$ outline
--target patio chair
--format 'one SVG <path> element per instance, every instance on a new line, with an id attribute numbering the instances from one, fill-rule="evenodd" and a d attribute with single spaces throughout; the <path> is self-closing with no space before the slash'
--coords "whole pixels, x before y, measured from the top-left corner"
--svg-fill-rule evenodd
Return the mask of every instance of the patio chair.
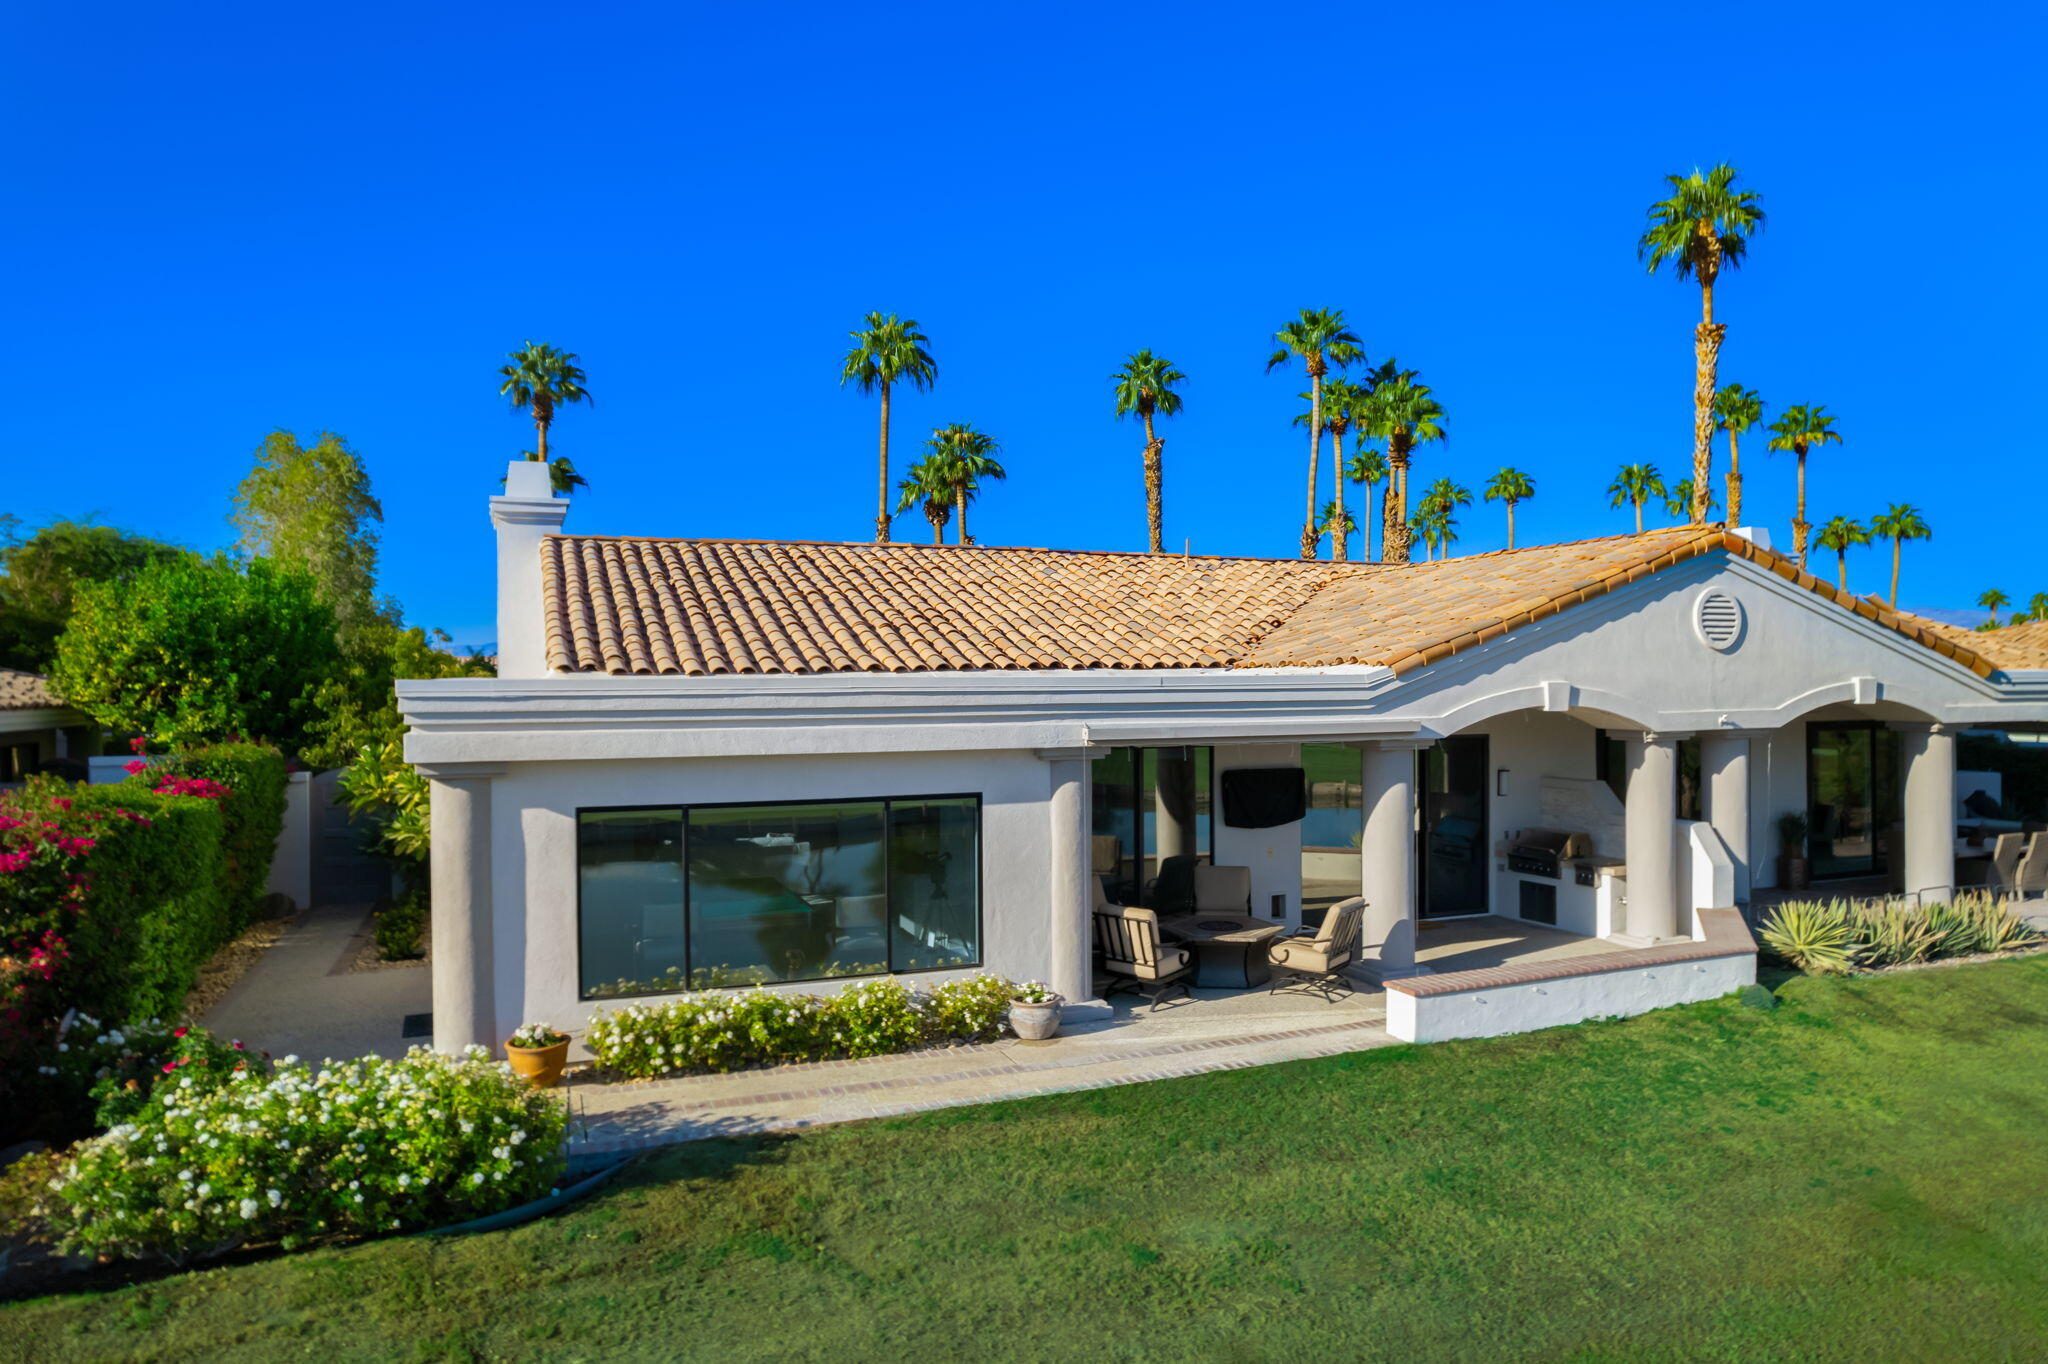
<path id="1" fill-rule="evenodd" d="M 1170 993 L 1188 994 L 1188 979 L 1194 970 L 1193 954 L 1187 949 L 1162 945 L 1156 912 L 1147 909 L 1111 904 L 1103 893 L 1100 878 L 1095 878 L 1096 898 L 1093 922 L 1104 969 L 1114 978 L 1106 995 L 1126 988 L 1147 998 L 1154 1011 Z"/>
<path id="2" fill-rule="evenodd" d="M 1091 835 L 1091 871 L 1098 874 L 1115 875 L 1120 871 L 1122 862 L 1121 837 L 1112 835 Z"/>
<path id="3" fill-rule="evenodd" d="M 1269 993 L 1295 989 L 1322 996 L 1326 1002 L 1335 1000 L 1338 990 L 1355 993 L 1355 986 L 1342 972 L 1357 959 L 1362 914 L 1368 903 L 1361 897 L 1352 897 L 1330 908 L 1319 927 L 1279 939 L 1270 945 L 1268 960 L 1273 970 L 1273 982 Z"/>
<path id="4" fill-rule="evenodd" d="M 1194 870 L 1194 913 L 1224 913 L 1249 915 L 1251 911 L 1251 876 L 1250 867 L 1199 865 Z"/>
<path id="5" fill-rule="evenodd" d="M 2034 898 L 2048 895 L 2048 834 L 2029 835 L 2025 851 L 2018 864 L 2013 891 L 2019 898 Z"/>
<path id="6" fill-rule="evenodd" d="M 2002 833 L 1997 836 L 1993 846 L 1987 886 L 1994 891 L 2011 892 L 2016 889 L 2019 864 L 2028 837 L 2020 833 Z"/>

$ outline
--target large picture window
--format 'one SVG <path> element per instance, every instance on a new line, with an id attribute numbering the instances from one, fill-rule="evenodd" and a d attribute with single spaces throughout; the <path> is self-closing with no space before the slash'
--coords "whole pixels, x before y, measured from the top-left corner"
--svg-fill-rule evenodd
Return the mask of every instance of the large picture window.
<path id="1" fill-rule="evenodd" d="M 830 802 L 590 810 L 579 812 L 579 983 L 583 998 L 614 997 L 791 981 L 822 980 L 979 965 L 980 954 L 980 802 L 974 795 Z"/>

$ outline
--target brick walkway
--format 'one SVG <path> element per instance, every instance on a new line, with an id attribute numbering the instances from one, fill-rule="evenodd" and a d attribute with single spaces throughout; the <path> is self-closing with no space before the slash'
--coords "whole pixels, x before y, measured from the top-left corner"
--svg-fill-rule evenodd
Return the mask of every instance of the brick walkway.
<path id="1" fill-rule="evenodd" d="M 634 1151 L 713 1136 L 763 1132 L 1038 1095 L 1092 1089 L 1362 1050 L 1394 1042 L 1385 1030 L 1383 996 L 1374 991 L 1332 1004 L 1280 1001 L 1250 1017 L 1259 999 L 1201 991 L 1188 1005 L 1084 1023 L 1071 1034 L 1037 1043 L 1014 1040 L 887 1057 L 777 1067 L 767 1070 L 624 1084 L 595 1082 L 585 1073 L 572 1077 L 565 1091 L 576 1120 L 570 1150 L 578 1159 Z M 1231 1035 L 1207 1035 L 1225 1025 Z"/>

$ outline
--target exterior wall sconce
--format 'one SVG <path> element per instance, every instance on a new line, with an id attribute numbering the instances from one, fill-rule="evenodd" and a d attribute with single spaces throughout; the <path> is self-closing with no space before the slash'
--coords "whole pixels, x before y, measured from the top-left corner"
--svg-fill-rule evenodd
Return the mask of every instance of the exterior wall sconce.
<path id="1" fill-rule="evenodd" d="M 1496 777 L 1496 796 L 1503 797 L 1507 796 L 1507 783 L 1510 769 L 1502 768 L 1497 770 Z"/>

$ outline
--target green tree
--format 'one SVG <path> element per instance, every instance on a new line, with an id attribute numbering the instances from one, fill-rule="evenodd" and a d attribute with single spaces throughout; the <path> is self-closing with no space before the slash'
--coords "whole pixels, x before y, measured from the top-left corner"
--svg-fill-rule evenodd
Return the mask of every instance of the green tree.
<path id="1" fill-rule="evenodd" d="M 70 624 L 60 640 L 51 679 L 58 694 L 105 726 L 183 746 L 238 737 L 269 741 L 294 755 L 307 745 L 316 719 L 315 692 L 340 663 L 335 617 L 306 570 L 259 559 L 242 566 L 224 557 L 194 558 L 150 564 L 127 581 L 89 584 L 80 591 Z"/>
<path id="2" fill-rule="evenodd" d="M 1300 558 L 1313 559 L 1318 538 L 1315 528 L 1322 421 L 1322 381 L 1332 366 L 1341 367 L 1365 360 L 1361 341 L 1346 325 L 1342 310 L 1303 309 L 1273 335 L 1278 345 L 1266 364 L 1268 373 L 1296 357 L 1302 362 L 1310 384 L 1309 447 L 1306 508 L 1301 533 Z"/>
<path id="3" fill-rule="evenodd" d="M 1343 504 L 1343 485 L 1345 478 L 1344 438 L 1362 414 L 1370 390 L 1338 378 L 1328 378 L 1321 387 L 1321 412 L 1323 427 L 1332 437 L 1334 502 L 1341 512 Z M 1348 543 L 1340 538 L 1332 543 L 1332 559 L 1341 561 L 1348 559 Z M 1299 413 L 1294 420 L 1296 425 L 1310 425 L 1312 413 Z M 1305 393 L 1298 396 L 1304 401 L 1312 401 L 1313 395 Z"/>
<path id="4" fill-rule="evenodd" d="M 1368 561 L 1372 559 L 1372 528 L 1375 521 L 1374 488 L 1388 477 L 1388 467 L 1383 454 L 1376 448 L 1365 448 L 1357 451 L 1346 464 L 1345 470 L 1348 480 L 1365 486 L 1365 504 L 1360 525 L 1364 534 L 1362 557 Z"/>
<path id="5" fill-rule="evenodd" d="M 1906 503 L 1894 503 L 1882 514 L 1873 518 L 1870 528 L 1874 535 L 1891 540 L 1893 547 L 1889 605 L 1897 610 L 1902 544 L 1909 540 L 1927 540 L 1932 538 L 1932 530 L 1917 509 Z"/>
<path id="6" fill-rule="evenodd" d="M 1358 530 L 1358 523 L 1345 508 L 1334 500 L 1325 503 L 1319 514 L 1316 527 L 1319 536 L 1329 535 L 1340 542 Z M 1333 559 L 1342 560 L 1346 557 L 1340 544 L 1333 552 Z"/>
<path id="7" fill-rule="evenodd" d="M 2048 593 L 2036 593 L 2029 600 L 2029 619 L 2039 621 L 2048 620 Z"/>
<path id="8" fill-rule="evenodd" d="M 1655 465 L 1646 463 L 1623 465 L 1607 490 L 1611 507 L 1618 508 L 1624 505 L 1633 505 L 1635 521 L 1635 532 L 1639 535 L 1643 531 L 1642 516 L 1644 504 L 1651 499 L 1665 495 L 1665 486 Z"/>
<path id="9" fill-rule="evenodd" d="M 57 642 L 72 615 L 77 594 L 88 583 L 124 581 L 149 565 L 190 557 L 188 551 L 166 543 L 88 521 L 54 520 L 21 539 L 16 518 L 0 515 L 0 666 L 45 674 L 55 661 Z"/>
<path id="10" fill-rule="evenodd" d="M 1731 382 L 1715 394 L 1714 413 L 1717 428 L 1727 433 L 1730 450 L 1730 462 L 1726 479 L 1729 526 L 1741 526 L 1742 480 L 1739 464 L 1739 436 L 1762 422 L 1763 403 L 1758 393 Z"/>
<path id="11" fill-rule="evenodd" d="M 374 596 L 382 509 L 361 459 L 340 435 L 322 431 L 309 446 L 289 431 L 277 429 L 264 439 L 255 452 L 253 467 L 236 490 L 230 522 L 239 530 L 239 547 L 246 556 L 305 567 L 346 637 L 378 616 Z"/>
<path id="12" fill-rule="evenodd" d="M 1001 450 L 993 438 L 964 423 L 936 429 L 926 444 L 931 455 L 939 458 L 946 481 L 952 489 L 956 518 L 956 544 L 974 543 L 968 533 L 967 518 L 968 505 L 984 480 L 998 481 L 1006 479 L 1006 472 L 995 457 Z"/>
<path id="13" fill-rule="evenodd" d="M 1989 613 L 1986 620 L 1977 627 L 1981 630 L 1989 630 L 1998 628 L 1998 614 L 2011 599 L 2006 594 L 1997 588 L 1991 588 L 1980 594 L 1976 604 L 1985 609 Z"/>
<path id="14" fill-rule="evenodd" d="M 1433 533 L 1432 547 L 1441 547 L 1444 557 L 1449 557 L 1449 547 L 1457 538 L 1455 511 L 1472 503 L 1471 491 L 1450 478 L 1442 477 L 1433 482 L 1425 492 L 1419 504 L 1420 519 Z"/>
<path id="15" fill-rule="evenodd" d="M 1847 592 L 1846 569 L 1846 553 L 1851 546 L 1871 544 L 1870 530 L 1851 518 L 1836 516 L 1821 527 L 1817 539 L 1819 545 L 1838 554 L 1838 586 L 1842 591 Z"/>
<path id="16" fill-rule="evenodd" d="M 510 362 L 500 368 L 501 383 L 500 394 L 509 400 L 513 410 L 528 412 L 536 425 L 538 462 L 549 463 L 548 443 L 550 430 L 558 407 L 576 403 L 592 404 L 593 400 L 584 386 L 588 378 L 578 363 L 580 357 L 547 344 L 528 341 L 508 356 Z"/>
<path id="17" fill-rule="evenodd" d="M 898 514 L 920 505 L 932 529 L 933 545 L 943 544 L 943 532 L 952 514 L 954 494 L 947 457 L 935 451 L 914 463 L 899 486 L 899 497 L 896 508 Z"/>
<path id="18" fill-rule="evenodd" d="M 1711 490 L 1711 441 L 1718 358 L 1726 328 L 1714 316 L 1714 289 L 1721 270 L 1739 267 L 1746 256 L 1749 238 L 1763 227 L 1765 218 L 1757 193 L 1734 189 L 1737 169 L 1724 163 L 1703 174 L 1696 169 L 1690 176 L 1666 175 L 1670 195 L 1649 207 L 1647 227 L 1638 242 L 1639 257 L 1653 274 L 1668 261 L 1679 280 L 1697 279 L 1701 290 L 1702 316 L 1695 330 L 1696 370 L 1692 483 L 1696 501 L 1691 520 L 1699 524 L 1707 520 L 1706 498 Z"/>
<path id="19" fill-rule="evenodd" d="M 1424 442 L 1447 442 L 1444 410 L 1428 385 L 1419 382 L 1417 371 L 1394 371 L 1391 359 L 1371 374 L 1372 390 L 1365 407 L 1364 433 L 1386 441 L 1389 483 L 1384 505 L 1383 558 L 1389 562 L 1409 562 L 1408 476 L 1413 449 Z"/>
<path id="20" fill-rule="evenodd" d="M 1507 549 L 1515 549 L 1515 509 L 1519 502 L 1532 499 L 1535 494 L 1534 482 L 1525 473 L 1512 467 L 1503 467 L 1494 476 L 1484 494 L 1486 502 L 1501 501 L 1505 506 L 1507 525 Z"/>
<path id="21" fill-rule="evenodd" d="M 1698 508 L 1691 479 L 1686 479 L 1672 486 L 1665 497 L 1665 508 L 1668 515 L 1682 519 L 1683 523 L 1698 524 L 1690 520 L 1692 515 Z M 1710 490 L 1706 501 L 1705 514 L 1711 516 L 1718 505 L 1718 500 Z"/>
<path id="22" fill-rule="evenodd" d="M 1795 455 L 1797 479 L 1795 516 L 1793 522 L 1795 556 L 1802 568 L 1806 566 L 1809 525 L 1806 519 L 1807 489 L 1807 456 L 1812 447 L 1842 442 L 1843 437 L 1831 427 L 1835 418 L 1826 414 L 1824 406 L 1797 405 L 1788 408 L 1767 429 L 1773 434 L 1767 448 L 1773 451 L 1790 451 Z"/>
<path id="23" fill-rule="evenodd" d="M 1146 442 L 1143 454 L 1149 552 L 1156 554 L 1163 552 L 1163 438 L 1155 434 L 1155 418 L 1179 415 L 1184 403 L 1176 388 L 1187 377 L 1166 360 L 1145 348 L 1128 356 L 1123 366 L 1110 377 L 1115 383 L 1115 415 L 1120 419 L 1135 415 L 1142 420 Z"/>
<path id="24" fill-rule="evenodd" d="M 338 665 L 316 685 L 306 744 L 297 753 L 302 764 L 320 770 L 348 766 L 365 746 L 400 742 L 406 729 L 396 705 L 395 682 L 403 680 L 489 676 L 496 672 L 488 658 L 455 654 L 445 632 L 401 625 L 394 618 L 381 616 L 342 640 Z"/>
<path id="25" fill-rule="evenodd" d="M 863 393 L 880 393 L 880 417 L 878 495 L 875 535 L 876 543 L 887 543 L 891 535 L 888 501 L 891 394 L 894 384 L 907 381 L 920 391 L 927 390 L 936 382 L 936 364 L 926 348 L 930 343 L 915 319 L 901 319 L 894 313 L 869 312 L 862 327 L 849 333 L 856 345 L 844 357 L 840 385 L 855 383 Z"/>

